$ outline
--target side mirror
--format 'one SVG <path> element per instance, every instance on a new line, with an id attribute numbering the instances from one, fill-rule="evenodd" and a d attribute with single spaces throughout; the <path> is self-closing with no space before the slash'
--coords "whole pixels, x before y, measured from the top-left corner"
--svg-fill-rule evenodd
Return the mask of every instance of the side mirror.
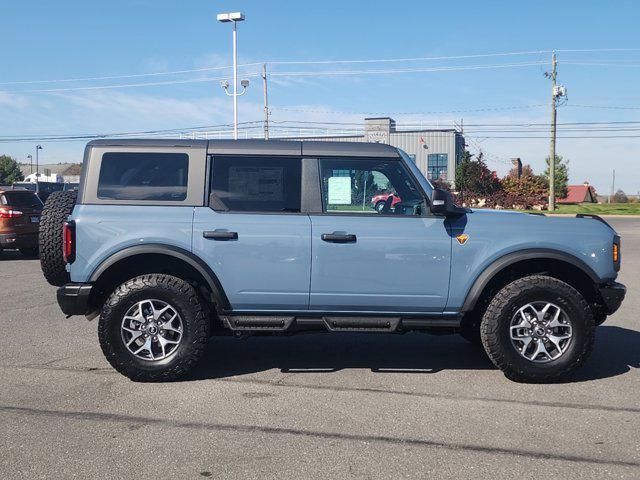
<path id="1" fill-rule="evenodd" d="M 439 188 L 433 190 L 431 202 L 431 212 L 436 215 L 453 216 L 458 216 L 464 214 L 465 210 L 454 205 L 452 193 Z"/>

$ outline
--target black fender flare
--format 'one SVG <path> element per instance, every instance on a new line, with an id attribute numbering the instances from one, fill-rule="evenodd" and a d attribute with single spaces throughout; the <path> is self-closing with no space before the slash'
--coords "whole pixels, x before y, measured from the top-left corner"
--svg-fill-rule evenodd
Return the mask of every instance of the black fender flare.
<path id="1" fill-rule="evenodd" d="M 537 259 L 548 259 L 562 261 L 578 268 L 590 278 L 596 284 L 601 283 L 600 279 L 593 269 L 579 258 L 571 254 L 557 250 L 549 249 L 526 249 L 520 251 L 509 253 L 495 260 L 490 264 L 478 275 L 467 294 L 460 312 L 469 312 L 474 308 L 484 289 L 494 276 L 509 266 L 524 260 Z"/>
<path id="2" fill-rule="evenodd" d="M 106 270 L 118 262 L 130 257 L 143 254 L 158 254 L 170 256 L 181 260 L 196 270 L 206 281 L 213 294 L 214 298 L 219 309 L 224 310 L 230 310 L 231 308 L 229 301 L 218 278 L 208 264 L 196 255 L 189 251 L 182 248 L 170 245 L 156 244 L 146 244 L 142 245 L 137 245 L 125 248 L 113 254 L 104 260 L 95 268 L 90 277 L 89 282 L 95 283 Z"/>

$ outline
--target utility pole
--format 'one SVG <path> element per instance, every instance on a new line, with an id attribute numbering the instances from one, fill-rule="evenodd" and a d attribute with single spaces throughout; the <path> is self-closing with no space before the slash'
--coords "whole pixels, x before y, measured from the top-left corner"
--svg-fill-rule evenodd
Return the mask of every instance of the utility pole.
<path id="1" fill-rule="evenodd" d="M 557 94 L 556 83 L 557 67 L 556 54 L 554 50 L 552 57 L 552 71 L 550 75 L 552 86 L 551 120 L 550 160 L 549 165 L 549 188 L 548 211 L 555 211 L 555 176 L 556 142 L 556 125 L 557 115 L 556 108 L 557 104 L 556 99 Z"/>
<path id="2" fill-rule="evenodd" d="M 269 139 L 269 117 L 268 100 L 267 77 L 267 68 L 266 63 L 263 66 L 262 74 L 263 84 L 264 106 L 264 139 L 267 140 Z"/>
<path id="3" fill-rule="evenodd" d="M 607 203 L 611 204 L 615 195 L 615 169 L 613 169 L 613 173 L 612 180 L 611 188 L 609 198 L 609 202 Z"/>

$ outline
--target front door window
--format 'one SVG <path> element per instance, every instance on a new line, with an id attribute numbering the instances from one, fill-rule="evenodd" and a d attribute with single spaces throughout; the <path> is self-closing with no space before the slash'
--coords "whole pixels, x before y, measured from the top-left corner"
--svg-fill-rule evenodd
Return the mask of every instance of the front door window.
<path id="1" fill-rule="evenodd" d="M 323 209 L 324 213 L 378 215 L 382 214 L 395 215 L 421 215 L 426 212 L 424 198 L 401 162 L 395 160 L 357 159 L 322 159 L 320 163 L 323 203 Z"/>

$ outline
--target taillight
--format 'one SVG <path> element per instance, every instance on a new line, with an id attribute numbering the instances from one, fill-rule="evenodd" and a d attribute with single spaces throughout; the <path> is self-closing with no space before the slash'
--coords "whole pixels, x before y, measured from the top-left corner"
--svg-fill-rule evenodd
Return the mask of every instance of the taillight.
<path id="1" fill-rule="evenodd" d="M 71 221 L 63 223 L 63 259 L 65 263 L 72 263 L 75 259 L 75 222 Z"/>
<path id="2" fill-rule="evenodd" d="M 15 210 L 8 208 L 0 208 L 0 218 L 15 218 L 19 217 L 23 215 L 23 212 L 16 210 Z"/>

